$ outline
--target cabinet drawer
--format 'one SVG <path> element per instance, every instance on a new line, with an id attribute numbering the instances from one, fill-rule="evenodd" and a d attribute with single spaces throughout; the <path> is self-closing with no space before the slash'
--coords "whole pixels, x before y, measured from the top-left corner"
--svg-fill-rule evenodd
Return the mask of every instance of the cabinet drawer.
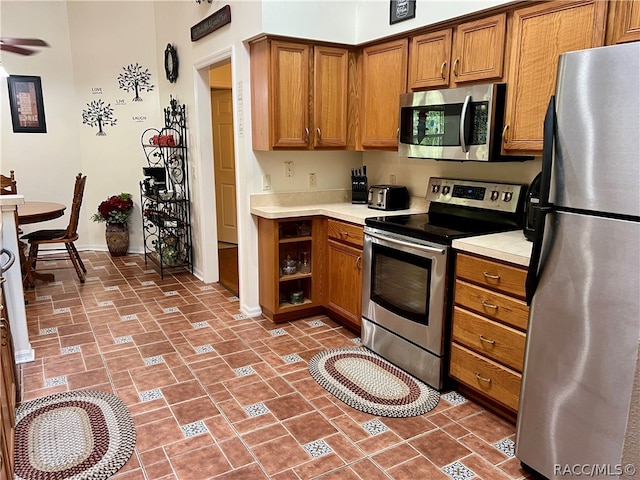
<path id="1" fill-rule="evenodd" d="M 466 308 L 493 320 L 508 324 L 513 327 L 523 330 L 527 330 L 529 309 L 524 301 L 474 285 L 458 279 L 455 283 L 455 303 Z"/>
<path id="2" fill-rule="evenodd" d="M 517 412 L 518 407 L 521 379 L 520 374 L 481 356 L 455 343 L 452 343 L 450 366 L 450 374 L 454 378 Z"/>
<path id="3" fill-rule="evenodd" d="M 492 321 L 456 306 L 454 309 L 452 339 L 490 358 L 508 366 L 519 372 L 522 370 L 526 337 L 524 333 Z"/>
<path id="4" fill-rule="evenodd" d="M 527 270 L 495 261 L 459 253 L 457 256 L 456 267 L 456 276 L 491 289 L 516 296 L 525 299 L 525 283 Z"/>
<path id="5" fill-rule="evenodd" d="M 343 222 L 332 219 L 328 219 L 327 224 L 327 233 L 328 237 L 362 247 L 363 245 L 363 227 L 356 225 Z"/>

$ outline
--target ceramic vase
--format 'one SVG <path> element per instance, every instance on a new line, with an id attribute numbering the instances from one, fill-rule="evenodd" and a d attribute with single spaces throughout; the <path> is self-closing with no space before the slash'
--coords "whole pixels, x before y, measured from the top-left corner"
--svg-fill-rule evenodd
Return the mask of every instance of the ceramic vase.
<path id="1" fill-rule="evenodd" d="M 105 236 L 108 249 L 112 257 L 117 257 L 126 255 L 129 248 L 129 233 L 127 224 L 107 223 L 106 225 Z"/>

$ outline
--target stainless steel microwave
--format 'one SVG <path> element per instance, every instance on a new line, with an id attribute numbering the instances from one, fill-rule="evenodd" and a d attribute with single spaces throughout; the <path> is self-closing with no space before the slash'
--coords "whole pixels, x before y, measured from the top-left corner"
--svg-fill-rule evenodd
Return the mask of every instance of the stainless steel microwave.
<path id="1" fill-rule="evenodd" d="M 467 87 L 409 93 L 400 96 L 399 140 L 398 155 L 407 157 L 448 160 L 488 161 L 507 160 L 523 160 L 525 157 L 506 157 L 501 155 L 501 143 L 504 115 L 504 107 L 506 83 L 495 83 Z"/>

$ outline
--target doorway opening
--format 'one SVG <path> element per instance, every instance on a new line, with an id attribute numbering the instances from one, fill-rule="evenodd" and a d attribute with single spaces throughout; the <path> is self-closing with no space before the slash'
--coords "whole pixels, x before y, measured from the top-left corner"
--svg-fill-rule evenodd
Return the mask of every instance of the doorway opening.
<path id="1" fill-rule="evenodd" d="M 213 145 L 214 187 L 216 199 L 216 205 L 219 270 L 219 283 L 239 297 L 238 248 L 236 189 L 234 131 L 231 63 L 229 59 L 209 67 L 209 82 L 211 98 L 211 118 Z"/>

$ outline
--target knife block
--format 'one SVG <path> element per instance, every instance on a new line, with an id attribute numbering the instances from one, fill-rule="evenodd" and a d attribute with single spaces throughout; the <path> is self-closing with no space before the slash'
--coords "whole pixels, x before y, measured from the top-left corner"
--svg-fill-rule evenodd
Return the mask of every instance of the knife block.
<path id="1" fill-rule="evenodd" d="M 352 190 L 352 204 L 368 204 L 368 185 L 366 176 L 352 176 L 351 180 Z"/>

